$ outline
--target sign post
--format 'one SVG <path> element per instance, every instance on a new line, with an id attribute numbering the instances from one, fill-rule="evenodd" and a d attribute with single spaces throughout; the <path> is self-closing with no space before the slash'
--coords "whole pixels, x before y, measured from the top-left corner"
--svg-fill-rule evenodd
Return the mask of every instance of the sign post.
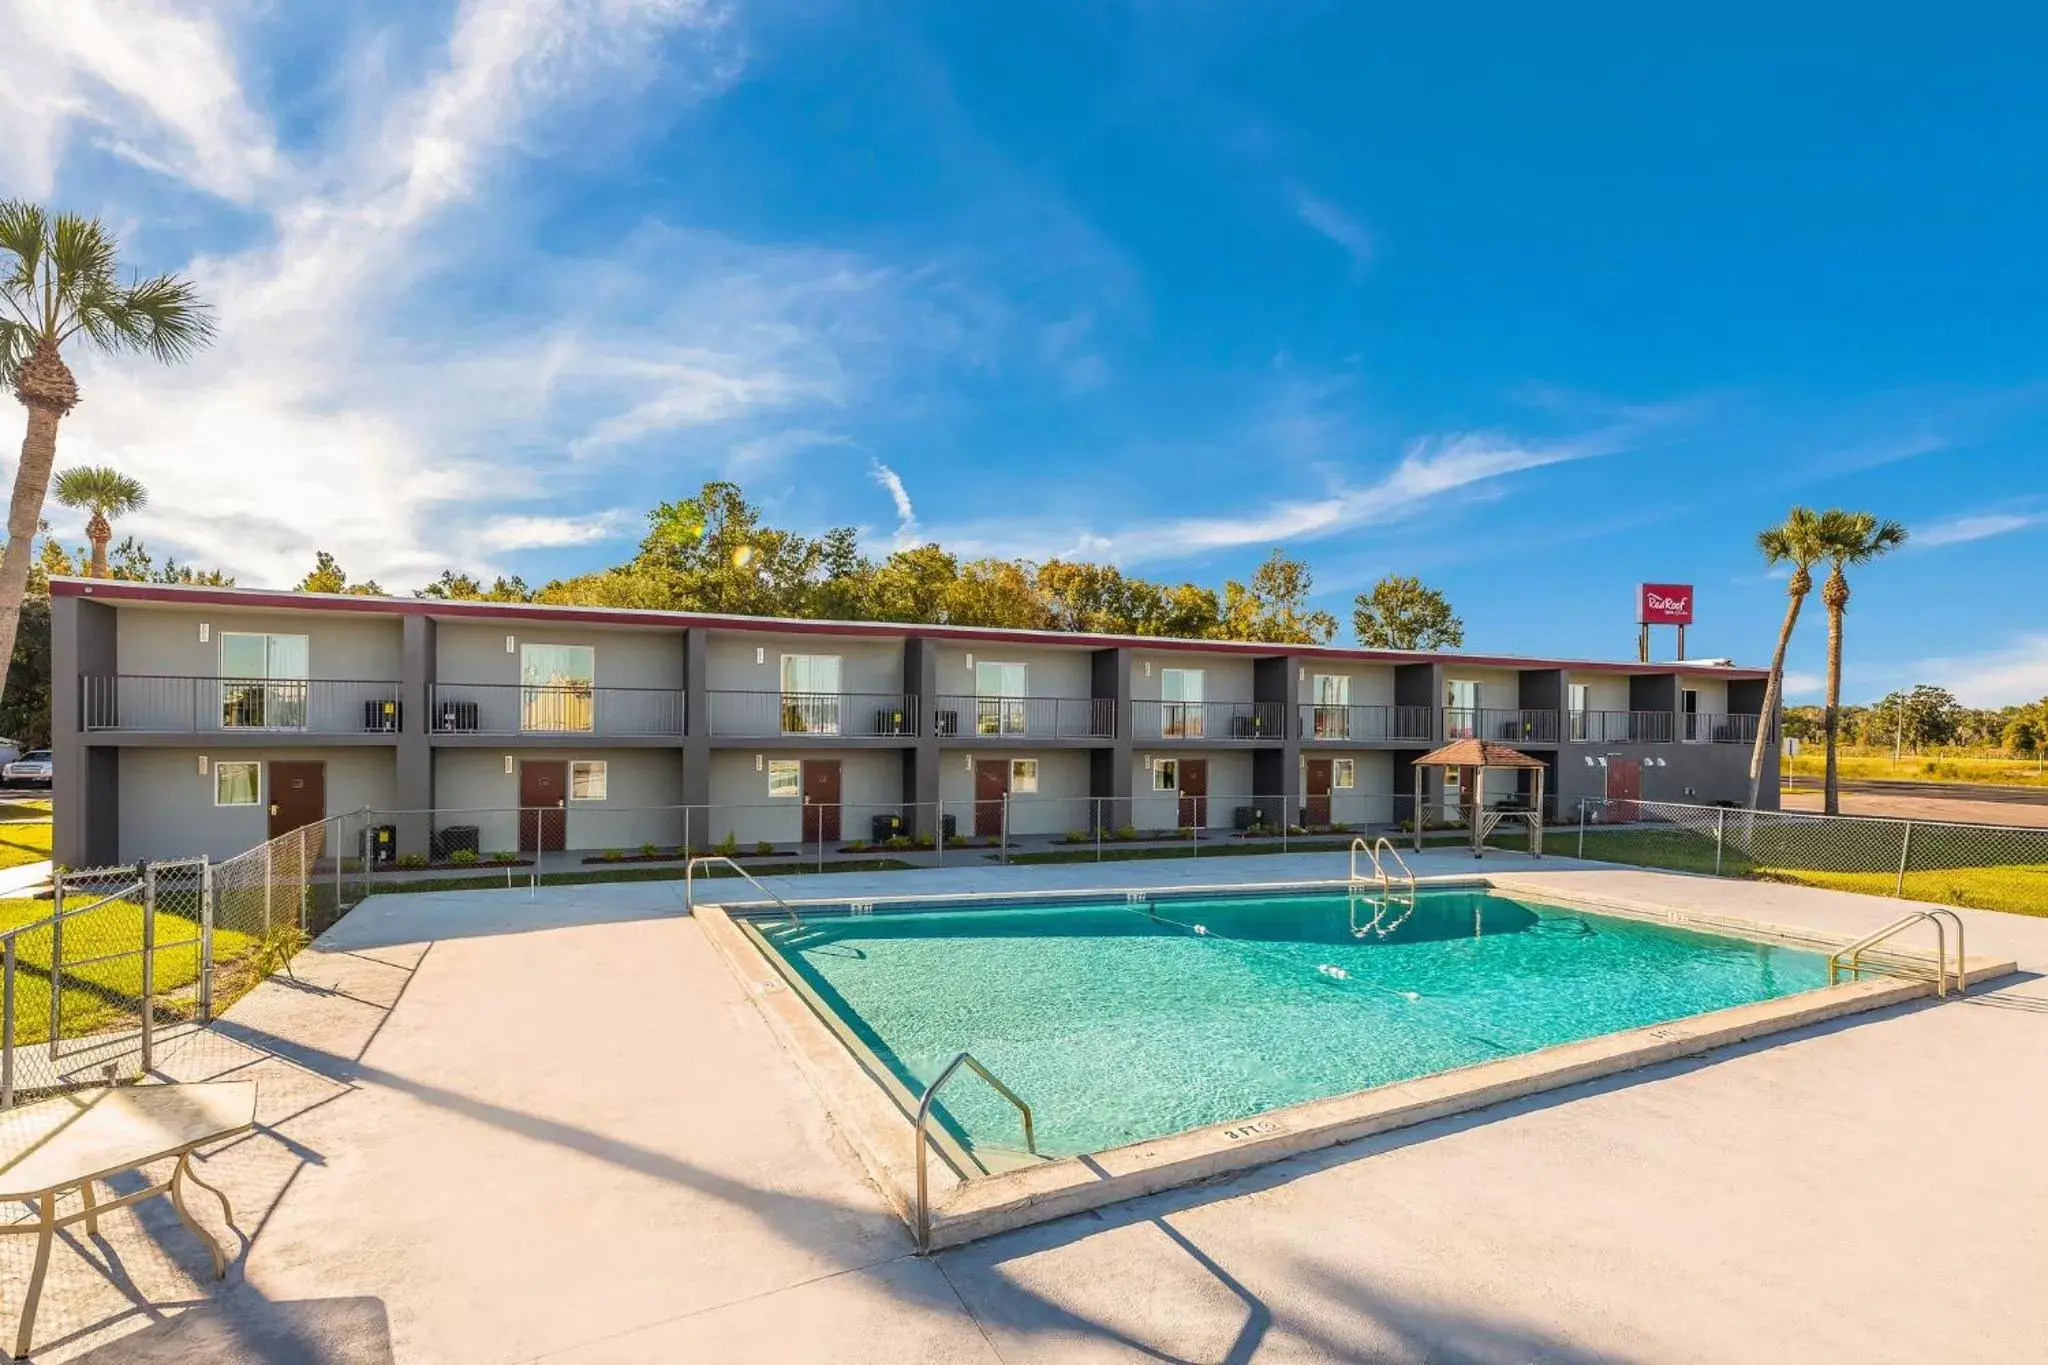
<path id="1" fill-rule="evenodd" d="M 1679 661 L 1685 658 L 1685 629 L 1693 621 L 1694 607 L 1693 586 L 1688 584 L 1644 583 L 1638 585 L 1637 618 L 1639 629 L 1639 659 L 1646 664 L 1650 659 L 1650 634 L 1652 625 L 1671 625 L 1676 627 Z"/>

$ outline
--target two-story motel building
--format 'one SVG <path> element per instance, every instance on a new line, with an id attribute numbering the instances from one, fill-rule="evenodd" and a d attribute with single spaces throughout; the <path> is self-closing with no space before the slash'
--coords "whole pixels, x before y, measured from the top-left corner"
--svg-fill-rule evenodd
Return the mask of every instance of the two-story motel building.
<path id="1" fill-rule="evenodd" d="M 866 838 L 878 814 L 929 834 L 945 802 L 963 836 L 1005 817 L 1015 837 L 1087 828 L 1091 819 L 1144 829 L 1241 824 L 1248 801 L 1284 799 L 1290 822 L 1355 824 L 1408 818 L 1415 801 L 1456 803 L 1414 758 L 1448 738 L 1475 733 L 1542 757 L 1562 806 L 1579 797 L 1706 802 L 1743 799 L 1766 674 L 1720 664 L 1609 662 L 1196 641 L 943 626 L 783 620 L 667 612 L 342 596 L 61 579 L 52 581 L 56 861 L 73 867 L 202 853 L 223 858 L 316 819 L 365 807 L 393 814 L 399 852 L 427 853 L 432 831 L 464 811 L 481 849 L 620 848 L 679 842 L 677 808 L 692 807 L 698 848 L 729 833 L 744 843 Z M 563 810 L 553 821 L 521 820 L 520 808 Z M 1775 754 L 1762 791 L 1776 804 Z M 1506 774 L 1488 800 L 1517 794 Z"/>

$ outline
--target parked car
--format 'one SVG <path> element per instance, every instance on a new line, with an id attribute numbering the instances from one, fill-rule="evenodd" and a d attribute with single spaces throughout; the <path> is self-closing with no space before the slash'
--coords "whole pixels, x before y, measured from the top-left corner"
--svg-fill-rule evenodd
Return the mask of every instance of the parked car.
<path id="1" fill-rule="evenodd" d="M 53 776 L 53 756 L 49 749 L 31 751 L 0 767 L 0 782 L 16 786 L 51 786 Z"/>

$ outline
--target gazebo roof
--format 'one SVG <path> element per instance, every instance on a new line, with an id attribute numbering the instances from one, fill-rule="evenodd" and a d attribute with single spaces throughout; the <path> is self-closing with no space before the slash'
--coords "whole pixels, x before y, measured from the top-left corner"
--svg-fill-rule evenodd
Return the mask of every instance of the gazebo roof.
<path id="1" fill-rule="evenodd" d="M 1459 739 L 1414 760 L 1416 766 L 1435 766 L 1459 768 L 1541 769 L 1546 767 L 1544 761 L 1508 746 L 1477 738 Z"/>

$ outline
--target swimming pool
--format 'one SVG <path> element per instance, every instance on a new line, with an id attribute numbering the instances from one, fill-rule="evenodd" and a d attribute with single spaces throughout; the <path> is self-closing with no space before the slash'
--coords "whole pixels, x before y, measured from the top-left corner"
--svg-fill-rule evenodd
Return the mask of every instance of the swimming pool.
<path id="1" fill-rule="evenodd" d="M 1461 887 L 1383 899 L 1342 889 L 920 906 L 859 913 L 807 913 L 801 925 L 758 920 L 754 927 L 793 978 L 910 1093 L 919 1093 L 958 1052 L 969 1051 L 1033 1106 L 1041 1154 L 1079 1155 L 1601 1035 L 1820 988 L 1828 984 L 1825 954 Z M 1022 1146 L 1017 1114 L 977 1082 L 966 1080 L 946 1090 L 939 1117 L 968 1152 L 993 1155 Z"/>

